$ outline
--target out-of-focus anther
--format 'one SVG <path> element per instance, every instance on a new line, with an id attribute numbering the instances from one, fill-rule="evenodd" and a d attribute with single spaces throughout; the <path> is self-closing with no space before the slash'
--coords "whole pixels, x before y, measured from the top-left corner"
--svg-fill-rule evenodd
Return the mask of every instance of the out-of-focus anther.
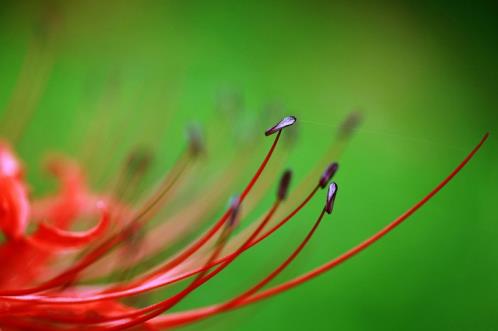
<path id="1" fill-rule="evenodd" d="M 337 162 L 334 162 L 330 164 L 323 173 L 319 181 L 319 185 L 322 189 L 325 188 L 328 183 L 334 176 L 337 171 L 339 166 Z"/>
<path id="2" fill-rule="evenodd" d="M 153 153 L 149 149 L 145 148 L 137 148 L 130 153 L 127 160 L 126 167 L 129 174 L 144 173 L 148 169 L 152 162 L 153 158 Z"/>
<path id="3" fill-rule="evenodd" d="M 189 147 L 190 151 L 193 156 L 198 156 L 204 153 L 205 153 L 205 144 L 202 132 L 202 128 L 198 125 L 190 125 L 187 129 L 187 134 L 189 143 Z"/>
<path id="4" fill-rule="evenodd" d="M 344 121 L 339 128 L 338 134 L 338 138 L 340 139 L 344 139 L 350 137 L 354 132 L 361 122 L 362 120 L 362 115 L 360 111 L 355 111 L 351 113 L 350 113 Z"/>
<path id="5" fill-rule="evenodd" d="M 277 194 L 278 199 L 281 201 L 285 200 L 288 194 L 289 189 L 292 176 L 292 171 L 290 170 L 286 170 L 283 174 L 281 178 Z"/>
<path id="6" fill-rule="evenodd" d="M 233 227 L 236 223 L 237 222 L 240 211 L 240 205 L 241 205 L 239 196 L 232 196 L 230 199 L 229 206 L 230 204 L 231 213 L 229 218 L 227 224 L 229 227 Z"/>

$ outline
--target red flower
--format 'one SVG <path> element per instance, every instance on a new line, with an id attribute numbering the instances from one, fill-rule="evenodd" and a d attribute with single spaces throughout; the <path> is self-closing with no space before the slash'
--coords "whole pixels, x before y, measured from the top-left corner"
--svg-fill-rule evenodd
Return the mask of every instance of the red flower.
<path id="1" fill-rule="evenodd" d="M 172 328 L 251 304 L 285 291 L 324 273 L 357 254 L 381 238 L 405 220 L 428 201 L 462 169 L 487 139 L 487 134 L 455 170 L 421 200 L 379 232 L 340 256 L 294 279 L 265 289 L 266 285 L 280 274 L 303 250 L 326 215 L 332 213 L 338 189 L 336 182 L 330 182 L 339 167 L 333 162 L 316 181 L 314 187 L 298 201 L 294 197 L 295 206 L 284 205 L 290 185 L 291 171 L 286 171 L 282 176 L 274 202 L 257 224 L 239 235 L 232 236 L 241 217 L 240 212 L 252 194 L 257 195 L 254 188 L 270 161 L 285 127 L 293 125 L 297 118 L 289 116 L 266 131 L 266 135 L 275 135 L 272 145 L 257 170 L 240 195 L 234 197 L 221 217 L 196 239 L 179 252 L 153 269 L 130 280 L 89 286 L 82 285 L 79 281 L 92 273 L 99 276 L 137 264 L 140 260 L 160 251 L 169 240 L 167 236 L 195 226 L 191 213 L 201 213 L 212 207 L 201 199 L 185 210 L 180 222 L 163 229 L 161 224 L 153 233 L 140 237 L 151 218 L 163 204 L 188 167 L 193 155 L 197 155 L 202 150 L 199 138 L 192 140 L 188 157 L 181 158 L 162 182 L 155 193 L 140 207 L 131 206 L 113 195 L 93 193 L 86 185 L 84 173 L 76 163 L 63 159 L 55 159 L 49 165 L 49 169 L 60 181 L 59 193 L 44 199 L 32 201 L 29 196 L 21 164 L 6 142 L 0 144 L 0 228 L 6 238 L 0 245 L 0 258 L 2 269 L 0 276 L 0 326 L 9 330 L 120 330 L 130 328 L 153 330 Z M 267 238 L 295 217 L 320 190 L 328 187 L 323 206 L 309 231 L 290 256 L 269 274 L 244 292 L 227 301 L 192 310 L 170 313 L 171 309 L 227 267 L 243 253 Z M 125 304 L 122 300 L 188 279 L 188 285 L 160 302 L 140 308 Z M 148 153 L 137 153 L 130 158 L 127 167 L 129 178 L 140 175 L 149 161 Z M 70 230 L 89 219 L 98 221 L 87 231 Z M 351 129 L 351 122 L 339 132 L 342 139 Z M 27 232 L 29 222 L 33 223 L 34 233 Z M 132 252 L 138 250 L 134 258 Z"/>

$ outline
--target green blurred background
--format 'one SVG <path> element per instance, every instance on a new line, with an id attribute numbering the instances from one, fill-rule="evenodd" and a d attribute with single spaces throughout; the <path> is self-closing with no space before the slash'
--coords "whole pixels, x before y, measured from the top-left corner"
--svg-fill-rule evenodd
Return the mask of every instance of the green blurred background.
<path id="1" fill-rule="evenodd" d="M 496 210 L 498 151 L 496 132 L 498 121 L 498 6 L 475 2 L 433 1 L 406 3 L 358 1 L 321 2 L 147 1 L 91 1 L 71 2 L 2 1 L 0 12 L 0 109 L 10 108 L 18 85 L 22 85 L 14 107 L 30 107 L 37 110 L 17 146 L 27 165 L 34 193 L 41 195 L 51 185 L 38 166 L 48 152 L 61 151 L 79 158 L 84 137 L 98 121 L 106 122 L 89 152 L 89 164 L 99 158 L 109 159 L 108 172 L 113 173 L 129 146 L 143 143 L 155 146 L 164 165 L 170 164 L 184 143 L 184 128 L 193 121 L 206 125 L 218 143 L 207 158 L 214 167 L 224 164 L 227 146 L 233 151 L 245 144 L 229 134 L 215 137 L 221 115 L 216 106 L 225 95 L 238 95 L 244 112 L 238 125 L 250 132 L 246 123 L 262 123 L 261 132 L 283 113 L 293 114 L 299 118 L 298 140 L 284 165 L 296 170 L 296 178 L 303 178 L 333 137 L 342 120 L 354 109 L 361 109 L 365 119 L 341 159 L 341 170 L 337 180 L 342 187 L 333 221 L 324 223 L 305 253 L 278 282 L 325 262 L 375 232 L 414 203 L 444 177 L 488 130 L 491 134 L 488 143 L 463 172 L 439 195 L 399 229 L 367 251 L 339 268 L 294 290 L 251 307 L 217 317 L 185 328 L 191 330 L 498 330 L 498 214 Z M 323 202 L 319 196 L 297 221 L 186 301 L 179 310 L 211 303 L 237 293 L 259 279 L 271 265 L 277 265 L 305 232 Z M 251 141 L 260 153 L 246 162 L 254 167 L 268 144 L 261 134 Z M 262 211 L 268 206 L 273 191 L 257 210 Z M 159 166 L 151 176 L 151 182 L 161 174 Z M 116 152 L 110 147 L 117 139 L 119 143 Z M 273 107 L 281 111 L 264 113 Z M 104 185 L 95 178 L 95 187 Z M 28 71 L 21 80 L 20 71 Z"/>

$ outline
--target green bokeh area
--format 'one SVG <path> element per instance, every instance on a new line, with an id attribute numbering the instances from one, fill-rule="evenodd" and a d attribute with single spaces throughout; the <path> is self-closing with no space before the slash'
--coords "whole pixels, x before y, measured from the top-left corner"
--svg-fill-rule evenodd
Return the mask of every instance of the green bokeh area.
<path id="1" fill-rule="evenodd" d="M 34 115 L 16 148 L 24 159 L 34 195 L 41 195 L 53 185 L 39 168 L 47 152 L 61 151 L 78 158 L 87 132 L 98 121 L 107 122 L 96 141 L 91 142 L 90 164 L 100 158 L 108 161 L 104 179 L 115 171 L 130 146 L 149 143 L 158 150 L 157 164 L 147 180 L 156 181 L 185 144 L 184 127 L 195 121 L 207 127 L 214 146 L 207 159 L 213 170 L 227 164 L 229 155 L 245 144 L 229 130 L 217 132 L 223 117 L 215 108 L 222 93 L 237 93 L 243 100 L 239 137 L 261 116 L 262 131 L 279 117 L 273 113 L 264 115 L 270 104 L 298 117 L 298 138 L 282 168 L 294 168 L 296 180 L 302 179 L 331 142 L 341 121 L 354 109 L 361 109 L 365 119 L 340 159 L 341 169 L 337 177 L 340 188 L 334 215 L 325 221 L 301 257 L 275 283 L 281 282 L 329 260 L 377 231 L 427 193 L 458 164 L 485 132 L 490 132 L 490 139 L 473 161 L 435 198 L 392 234 L 344 265 L 308 283 L 272 299 L 186 327 L 195 330 L 498 330 L 498 214 L 496 210 L 498 151 L 496 135 L 498 127 L 498 21 L 496 5 L 428 1 L 424 3 L 316 2 L 232 2 L 88 1 L 51 4 L 44 2 L 4 1 L 0 10 L 0 109 L 8 107 L 31 42 L 44 38 L 40 12 L 58 12 L 49 53 L 53 63 Z M 287 256 L 304 235 L 324 203 L 322 193 L 292 223 L 182 303 L 177 310 L 201 306 L 228 298 L 256 282 Z M 247 180 L 270 143 L 262 134 L 253 138 L 254 157 L 247 158 Z M 265 210 L 271 203 L 273 191 L 256 209 L 254 215 Z M 94 180 L 95 188 L 105 187 L 105 182 Z M 98 106 L 103 94 L 111 99 Z M 162 298 L 160 291 L 152 299 Z"/>

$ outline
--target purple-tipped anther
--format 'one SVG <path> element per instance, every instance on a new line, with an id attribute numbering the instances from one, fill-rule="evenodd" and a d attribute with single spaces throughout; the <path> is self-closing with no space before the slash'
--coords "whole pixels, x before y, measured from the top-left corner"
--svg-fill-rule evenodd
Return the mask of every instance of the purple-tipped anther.
<path id="1" fill-rule="evenodd" d="M 270 128 L 265 131 L 265 135 L 268 136 L 280 131 L 284 128 L 293 125 L 297 120 L 297 118 L 293 116 L 289 116 L 285 117 L 279 122 L 277 124 Z"/>
<path id="2" fill-rule="evenodd" d="M 283 174 L 281 178 L 277 194 L 278 199 L 282 201 L 286 199 L 289 189 L 292 176 L 292 174 L 291 170 L 286 170 Z"/>
<path id="3" fill-rule="evenodd" d="M 329 186 L 329 188 L 327 194 L 327 198 L 325 207 L 325 211 L 329 214 L 331 214 L 334 206 L 335 199 L 337 194 L 338 188 L 337 184 L 334 182 L 332 182 Z"/>
<path id="4" fill-rule="evenodd" d="M 329 165 L 323 173 L 319 181 L 319 185 L 322 189 L 326 187 L 327 183 L 331 180 L 337 171 L 339 166 L 337 162 L 334 162 Z"/>
<path id="5" fill-rule="evenodd" d="M 234 196 L 230 198 L 230 200 L 229 204 L 231 212 L 227 225 L 231 227 L 235 225 L 238 218 L 238 215 L 240 211 L 240 197 L 238 196 Z"/>

